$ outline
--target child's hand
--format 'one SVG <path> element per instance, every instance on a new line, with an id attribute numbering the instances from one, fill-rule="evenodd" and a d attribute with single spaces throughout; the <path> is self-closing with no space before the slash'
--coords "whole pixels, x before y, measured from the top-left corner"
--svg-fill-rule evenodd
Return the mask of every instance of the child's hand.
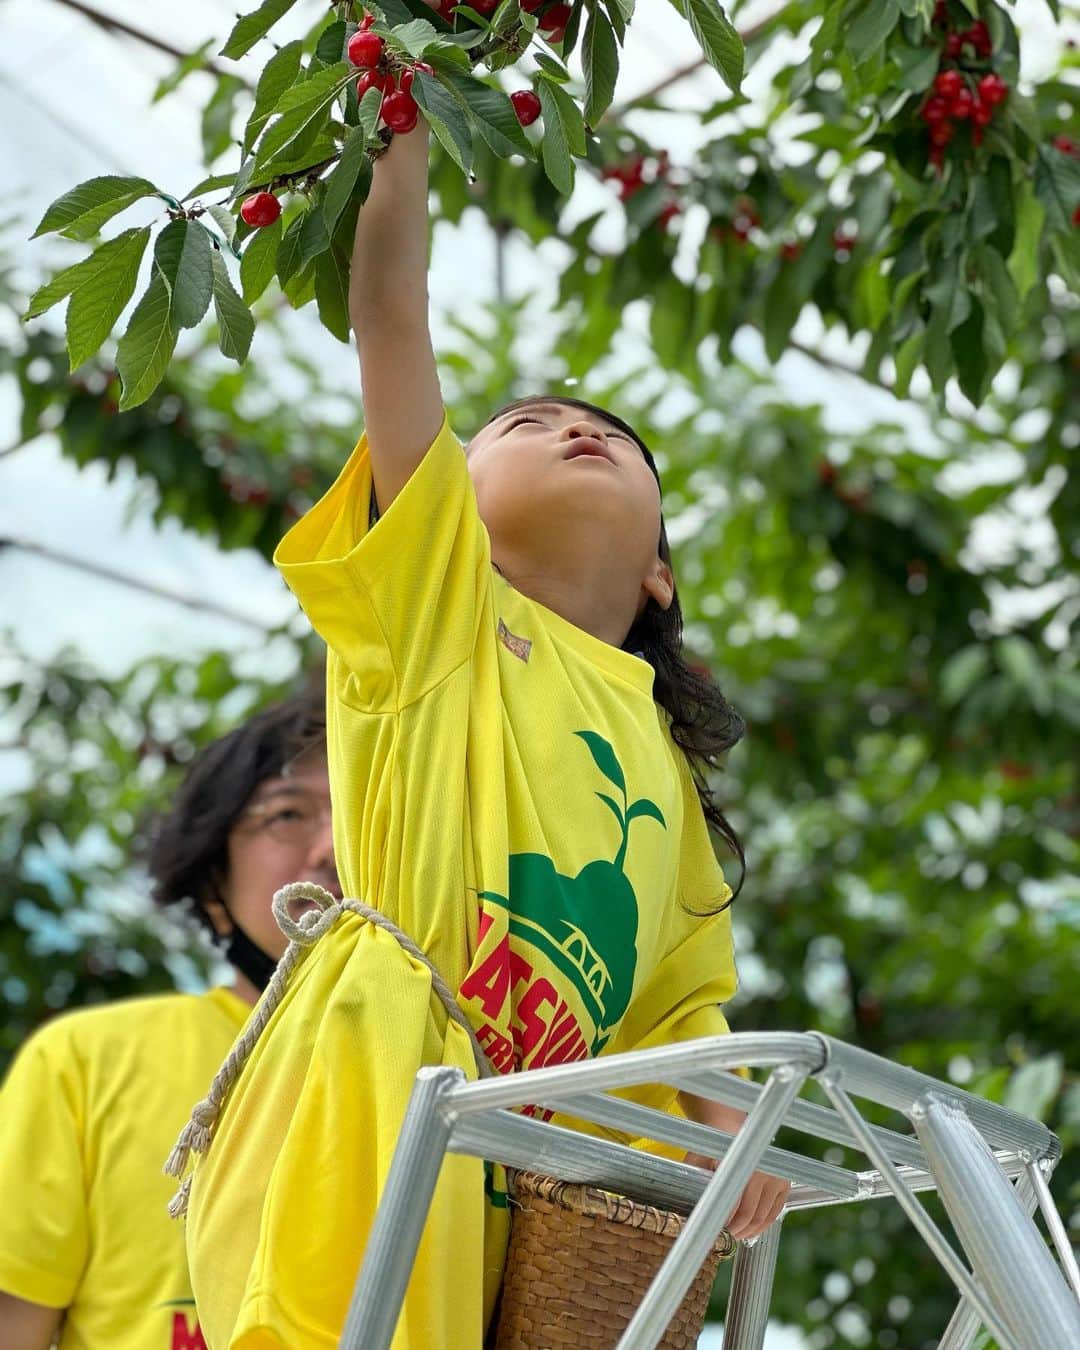
<path id="1" fill-rule="evenodd" d="M 743 1240 L 757 1236 L 772 1224 L 780 1215 L 790 1190 L 790 1182 L 755 1171 L 725 1226 L 734 1238 Z M 700 1097 L 682 1094 L 681 1101 L 687 1115 L 699 1122 L 735 1135 L 747 1118 L 744 1112 Z M 685 1163 L 708 1170 L 716 1170 L 717 1160 L 695 1153 L 687 1153 Z"/>

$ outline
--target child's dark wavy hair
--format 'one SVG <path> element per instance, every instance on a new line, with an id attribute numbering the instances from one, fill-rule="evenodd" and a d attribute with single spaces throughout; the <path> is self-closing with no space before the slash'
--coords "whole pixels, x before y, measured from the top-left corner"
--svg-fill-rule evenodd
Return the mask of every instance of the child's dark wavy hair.
<path id="1" fill-rule="evenodd" d="M 690 666 L 683 654 L 683 616 L 676 587 L 670 605 L 665 611 L 650 597 L 622 644 L 624 650 L 642 654 L 654 670 L 654 699 L 670 716 L 672 738 L 687 756 L 705 818 L 725 841 L 740 863 L 740 877 L 731 899 L 741 890 L 746 868 L 744 847 L 720 807 L 708 782 L 708 772 L 719 767 L 720 757 L 743 737 L 746 723 L 730 704 L 714 680 Z M 569 396 L 544 394 L 517 400 L 499 409 L 488 421 L 537 403 L 560 403 L 594 414 L 633 438 L 662 489 L 653 455 L 639 435 L 627 422 L 599 406 Z M 671 552 L 662 515 L 658 551 L 662 560 L 671 567 Z"/>

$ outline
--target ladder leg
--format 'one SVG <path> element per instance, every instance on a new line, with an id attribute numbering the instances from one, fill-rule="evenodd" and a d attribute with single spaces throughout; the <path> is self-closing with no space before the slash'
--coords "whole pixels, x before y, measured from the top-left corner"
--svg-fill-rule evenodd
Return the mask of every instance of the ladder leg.
<path id="1" fill-rule="evenodd" d="M 705 1260 L 757 1164 L 781 1124 L 792 1100 L 796 1097 L 806 1077 L 806 1071 L 781 1064 L 772 1073 L 761 1094 L 678 1236 L 619 1342 L 616 1350 L 652 1350 L 659 1342 Z"/>
<path id="2" fill-rule="evenodd" d="M 968 1299 L 961 1299 L 936 1350 L 971 1350 L 982 1328 L 982 1319 Z M 1027 1215 L 1032 1215 L 1037 1205 L 1036 1193 L 1027 1175 L 1021 1175 L 1017 1180 L 1014 1190 L 1022 1208 Z"/>
<path id="3" fill-rule="evenodd" d="M 449 1140 L 451 1126 L 438 1110 L 439 1098 L 449 1088 L 465 1081 L 465 1074 L 455 1068 L 421 1069 L 414 1086 L 387 1179 L 365 1251 L 338 1350 L 388 1350 L 396 1327 L 424 1225 Z"/>
<path id="4" fill-rule="evenodd" d="M 929 1094 L 912 1109 L 912 1119 L 946 1209 L 987 1297 L 1023 1350 L 1061 1350 L 1064 1345 L 1080 1345 L 1080 1306 L 1063 1280 L 1034 1223 L 1026 1213 L 985 1141 L 963 1112 L 950 1101 Z"/>
<path id="5" fill-rule="evenodd" d="M 780 1238 L 782 1215 L 751 1246 L 741 1242 L 735 1257 L 731 1288 L 724 1326 L 723 1350 L 762 1350 L 768 1317 Z"/>

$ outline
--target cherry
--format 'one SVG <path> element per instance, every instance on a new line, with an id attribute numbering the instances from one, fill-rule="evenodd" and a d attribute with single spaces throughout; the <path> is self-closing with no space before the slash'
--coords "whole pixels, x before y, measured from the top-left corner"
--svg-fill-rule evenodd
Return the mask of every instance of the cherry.
<path id="1" fill-rule="evenodd" d="M 453 11 L 458 0 L 439 0 L 437 12 L 442 19 L 448 23 L 453 24 L 455 16 Z"/>
<path id="2" fill-rule="evenodd" d="M 567 25 L 571 17 L 571 7 L 564 3 L 558 3 L 551 6 L 539 20 L 539 27 L 545 34 L 550 44 L 557 45 L 563 41 Z"/>
<path id="3" fill-rule="evenodd" d="M 976 127 L 980 128 L 988 125 L 992 119 L 993 115 L 993 108 L 987 103 L 977 98 L 972 106 L 971 118 Z"/>
<path id="4" fill-rule="evenodd" d="M 657 219 L 658 225 L 665 230 L 670 226 L 671 221 L 681 214 L 682 208 L 678 201 L 673 199 L 666 202 L 658 214 Z"/>
<path id="5" fill-rule="evenodd" d="M 359 27 L 361 31 L 365 31 L 371 28 L 375 21 L 375 15 L 369 11 L 365 11 L 360 23 Z"/>
<path id="6" fill-rule="evenodd" d="M 1059 134 L 1053 137 L 1052 142 L 1053 147 L 1063 154 L 1071 158 L 1080 158 L 1080 144 L 1067 135 L 1063 134 Z"/>
<path id="7" fill-rule="evenodd" d="M 780 255 L 783 260 L 787 262 L 792 262 L 798 259 L 801 255 L 803 247 L 801 242 L 797 241 L 784 241 L 780 247 Z"/>
<path id="8" fill-rule="evenodd" d="M 434 74 L 434 68 L 424 61 L 417 61 L 414 66 L 404 68 L 401 73 L 399 83 L 400 89 L 407 93 L 411 92 L 416 72 L 421 71 L 430 75 Z M 390 92 L 393 86 L 392 76 L 388 87 L 384 92 Z"/>
<path id="9" fill-rule="evenodd" d="M 935 91 L 945 99 L 952 100 L 964 86 L 963 77 L 959 71 L 950 69 L 942 71 L 938 74 L 935 80 Z"/>
<path id="10" fill-rule="evenodd" d="M 955 130 L 954 124 L 948 120 L 930 127 L 930 140 L 933 147 L 943 148 L 952 140 Z"/>
<path id="11" fill-rule="evenodd" d="M 511 102 L 520 125 L 524 127 L 531 125 L 537 120 L 541 113 L 541 101 L 535 92 L 531 90 L 520 90 L 513 92 L 510 96 Z"/>
<path id="12" fill-rule="evenodd" d="M 418 117 L 418 106 L 411 94 L 403 90 L 397 90 L 384 96 L 381 107 L 382 118 L 390 129 L 399 134 L 407 134 L 416 128 Z"/>
<path id="13" fill-rule="evenodd" d="M 956 33 L 949 33 L 946 39 L 945 50 L 946 56 L 951 59 L 957 59 L 961 56 L 964 42 L 963 35 Z"/>
<path id="14" fill-rule="evenodd" d="M 987 24 L 982 20 L 977 20 L 967 31 L 964 36 L 971 44 L 980 58 L 986 58 L 990 56 L 993 50 L 992 38 Z"/>
<path id="15" fill-rule="evenodd" d="M 964 87 L 956 95 L 952 100 L 950 110 L 952 117 L 959 120 L 964 120 L 972 116 L 975 100 L 970 90 Z"/>
<path id="16" fill-rule="evenodd" d="M 471 7 L 477 12 L 486 17 L 490 16 L 498 7 L 500 0 L 471 0 Z"/>
<path id="17" fill-rule="evenodd" d="M 380 72 L 376 70 L 365 70 L 358 80 L 356 86 L 358 98 L 362 99 L 365 94 L 373 87 L 378 88 L 382 94 L 390 93 L 393 88 L 393 78 L 390 74 Z"/>
<path id="18" fill-rule="evenodd" d="M 935 6 L 932 19 L 932 26 L 937 27 L 946 27 L 948 22 L 948 17 L 947 0 L 936 0 Z"/>
<path id="19" fill-rule="evenodd" d="M 519 0 L 520 9 L 525 12 L 534 13 L 541 8 L 545 0 Z"/>
<path id="20" fill-rule="evenodd" d="M 992 107 L 1004 102 L 1008 96 L 1009 90 L 1009 84 L 995 73 L 991 72 L 983 76 L 978 83 L 978 92 L 982 101 Z"/>
<path id="21" fill-rule="evenodd" d="M 240 213 L 244 223 L 253 228 L 261 228 L 274 224 L 281 215 L 281 204 L 277 197 L 268 192 L 259 192 L 247 198 L 241 206 Z"/>
<path id="22" fill-rule="evenodd" d="M 946 120 L 949 115 L 949 104 L 944 97 L 936 95 L 928 99 L 922 110 L 921 115 L 924 121 L 931 126 L 938 124 Z"/>
<path id="23" fill-rule="evenodd" d="M 381 58 L 385 47 L 384 40 L 376 34 L 362 29 L 351 37 L 347 45 L 347 53 L 350 61 L 357 67 L 374 68 Z"/>
<path id="24" fill-rule="evenodd" d="M 1074 210 L 1071 218 L 1071 222 L 1074 227 L 1080 227 L 1080 204 Z"/>
<path id="25" fill-rule="evenodd" d="M 833 232 L 833 244 L 837 253 L 846 256 L 850 254 L 857 241 L 857 236 L 844 230 L 841 226 Z"/>

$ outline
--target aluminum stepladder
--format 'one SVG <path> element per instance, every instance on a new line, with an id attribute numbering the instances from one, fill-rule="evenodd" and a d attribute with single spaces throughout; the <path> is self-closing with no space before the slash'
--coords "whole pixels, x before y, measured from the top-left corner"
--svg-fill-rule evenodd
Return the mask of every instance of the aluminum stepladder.
<path id="1" fill-rule="evenodd" d="M 938 1350 L 969 1350 L 982 1326 L 992 1333 L 1002 1350 L 1080 1350 L 1080 1272 L 1047 1184 L 1061 1152 L 1057 1138 L 1036 1121 L 845 1043 L 812 1033 L 740 1033 L 472 1082 L 454 1068 L 423 1068 L 417 1078 L 357 1282 L 340 1345 L 346 1350 L 388 1350 L 443 1157 L 449 1151 L 590 1184 L 690 1216 L 623 1336 L 617 1350 L 645 1350 L 656 1345 L 754 1169 L 763 1170 L 793 1182 L 785 1212 L 894 1196 L 960 1293 L 960 1302 Z M 764 1338 L 783 1215 L 754 1244 L 738 1244 L 725 1329 L 724 1350 L 761 1350 Z M 737 1137 L 610 1096 L 611 1089 L 661 1082 L 750 1112 Z M 526 1103 L 722 1160 L 714 1174 L 514 1112 Z M 781 1125 L 862 1152 L 872 1169 L 857 1172 L 771 1145 Z M 852 1095 L 901 1111 L 914 1126 L 914 1135 L 867 1124 L 853 1103 Z M 970 1264 L 969 1269 L 917 1199 L 916 1192 L 937 1190 Z M 809 1078 L 821 1084 L 832 1106 L 801 1101 L 797 1094 Z M 731 1074 L 738 1065 L 772 1070 L 763 1087 Z M 1032 1218 L 1038 1207 L 1061 1261 L 1056 1263 Z"/>

